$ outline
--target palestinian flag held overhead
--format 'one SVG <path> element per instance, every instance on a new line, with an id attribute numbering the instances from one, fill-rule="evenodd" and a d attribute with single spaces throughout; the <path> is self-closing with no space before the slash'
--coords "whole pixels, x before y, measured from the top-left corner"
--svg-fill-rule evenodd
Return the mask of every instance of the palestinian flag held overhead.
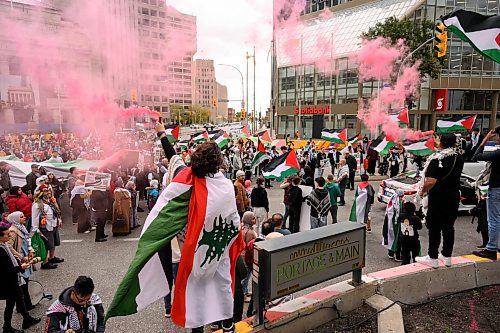
<path id="1" fill-rule="evenodd" d="M 392 121 L 397 121 L 404 124 L 409 125 L 409 117 L 408 110 L 407 108 L 403 108 L 399 113 L 392 113 L 388 114 L 389 119 Z"/>
<path id="2" fill-rule="evenodd" d="M 178 124 L 176 125 L 171 125 L 167 126 L 165 132 L 168 139 L 170 143 L 175 143 L 173 142 L 178 141 L 180 130 L 180 125 Z"/>
<path id="3" fill-rule="evenodd" d="M 402 142 L 402 144 L 405 150 L 410 153 L 417 156 L 427 156 L 433 153 L 435 148 L 435 144 L 433 136 L 426 136 L 416 140 L 406 140 Z"/>
<path id="4" fill-rule="evenodd" d="M 352 146 L 353 148 L 357 148 L 358 143 L 363 141 L 362 140 L 361 133 L 358 133 L 358 134 L 348 139 L 348 144 Z"/>
<path id="5" fill-rule="evenodd" d="M 177 143 L 179 147 L 183 150 L 187 150 L 189 145 L 189 140 L 182 140 L 184 141 L 180 141 Z"/>
<path id="6" fill-rule="evenodd" d="M 262 131 L 255 134 L 255 136 L 259 138 L 259 139 L 265 143 L 271 143 L 272 141 L 270 137 L 269 133 L 266 129 L 265 131 Z"/>
<path id="7" fill-rule="evenodd" d="M 265 147 L 264 146 L 260 140 L 258 140 L 258 146 L 257 151 L 253 159 L 252 163 L 251 168 L 254 169 L 264 161 L 270 159 L 270 158 L 266 153 Z"/>
<path id="8" fill-rule="evenodd" d="M 442 118 L 437 121 L 437 133 L 450 133 L 464 131 L 472 129 L 476 119 L 477 115 L 471 116 L 459 116 L 448 118 Z"/>
<path id="9" fill-rule="evenodd" d="M 288 176 L 300 172 L 300 166 L 296 155 L 295 150 L 291 150 L 286 153 L 273 160 L 267 165 L 263 169 L 263 174 L 264 178 L 269 179 L 276 179 L 280 180 Z"/>
<path id="10" fill-rule="evenodd" d="M 333 130 L 323 129 L 321 133 L 321 138 L 324 140 L 340 144 L 345 144 L 347 141 L 347 129 L 342 130 L 338 130 L 332 129 Z"/>
<path id="11" fill-rule="evenodd" d="M 219 147 L 220 148 L 222 149 L 224 147 L 229 143 L 229 137 L 227 133 L 225 131 L 221 130 L 219 132 L 212 137 L 212 140 L 216 142 Z"/>
<path id="12" fill-rule="evenodd" d="M 370 146 L 373 149 L 378 152 L 382 155 L 387 155 L 389 151 L 389 149 L 395 146 L 396 142 L 385 135 L 385 133 L 383 133 L 373 141 L 372 142 Z"/>
<path id="13" fill-rule="evenodd" d="M 143 228 L 135 255 L 124 277 L 117 290 L 106 315 L 106 320 L 112 317 L 130 315 L 142 310 L 157 300 L 162 298 L 170 291 L 162 262 L 158 254 L 161 249 L 187 225 L 185 239 L 181 254 L 182 260 L 179 266 L 174 289 L 172 313 L 172 321 L 179 326 L 187 328 L 195 328 L 233 316 L 233 294 L 236 262 L 244 246 L 240 231 L 240 220 L 234 200 L 223 200 L 234 196 L 234 186 L 220 171 L 212 177 L 195 177 L 189 167 L 181 171 L 160 195 L 157 202 L 149 214 Z M 211 295 L 209 301 L 218 306 L 207 306 L 207 295 Z"/>
<path id="14" fill-rule="evenodd" d="M 209 139 L 208 133 L 205 129 L 205 131 L 197 133 L 192 136 L 192 140 L 196 143 L 199 143 L 210 140 Z"/>
<path id="15" fill-rule="evenodd" d="M 495 15 L 487 16 L 475 12 L 459 9 L 441 18 L 447 30 L 457 35 L 459 38 L 468 43 L 482 55 L 489 58 L 495 62 L 500 63 L 500 15 Z"/>

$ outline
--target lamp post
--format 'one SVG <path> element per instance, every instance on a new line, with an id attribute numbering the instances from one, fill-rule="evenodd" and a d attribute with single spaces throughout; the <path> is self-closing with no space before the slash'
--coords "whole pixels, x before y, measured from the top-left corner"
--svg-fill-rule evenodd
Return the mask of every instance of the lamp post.
<path id="1" fill-rule="evenodd" d="M 237 70 L 241 77 L 242 98 L 241 101 L 241 108 L 244 109 L 245 107 L 245 102 L 244 83 L 244 77 L 242 72 L 235 66 L 227 64 L 218 64 L 219 66 L 223 66 L 230 67 L 236 70 Z M 246 112 L 245 118 L 247 117 L 247 113 Z"/>

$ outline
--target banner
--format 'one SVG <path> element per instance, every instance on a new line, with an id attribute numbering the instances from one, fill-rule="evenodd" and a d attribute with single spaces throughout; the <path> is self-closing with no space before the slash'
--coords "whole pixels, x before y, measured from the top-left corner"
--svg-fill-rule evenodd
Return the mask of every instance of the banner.
<path id="1" fill-rule="evenodd" d="M 437 89 L 436 92 L 434 104 L 434 111 L 439 112 L 443 112 L 447 111 L 447 105 L 448 89 Z"/>
<path id="2" fill-rule="evenodd" d="M 87 189 L 101 191 L 106 191 L 109 186 L 110 186 L 111 178 L 111 174 L 107 173 L 102 173 L 91 171 L 87 171 L 85 175 L 85 183 L 84 185 Z"/>

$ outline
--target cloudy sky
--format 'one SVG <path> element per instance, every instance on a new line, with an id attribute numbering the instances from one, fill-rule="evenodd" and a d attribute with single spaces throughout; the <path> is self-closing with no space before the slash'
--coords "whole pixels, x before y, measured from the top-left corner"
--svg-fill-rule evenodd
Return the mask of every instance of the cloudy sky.
<path id="1" fill-rule="evenodd" d="M 258 113 L 261 108 L 263 115 L 269 106 L 270 94 L 270 83 L 271 67 L 270 50 L 272 31 L 272 0 L 212 0 L 208 1 L 192 0 L 177 1 L 169 0 L 167 2 L 183 13 L 195 15 L 197 19 L 198 51 L 194 57 L 198 59 L 213 59 L 215 64 L 228 64 L 238 67 L 244 75 L 246 95 L 246 52 L 252 53 L 254 44 L 256 48 L 256 109 Z M 241 77 L 236 70 L 223 66 L 216 66 L 216 75 L 218 82 L 227 86 L 229 99 L 241 100 Z M 253 91 L 253 67 L 250 58 L 249 65 L 249 105 L 246 110 L 253 109 L 252 95 Z M 238 110 L 240 109 L 240 101 L 228 104 Z"/>

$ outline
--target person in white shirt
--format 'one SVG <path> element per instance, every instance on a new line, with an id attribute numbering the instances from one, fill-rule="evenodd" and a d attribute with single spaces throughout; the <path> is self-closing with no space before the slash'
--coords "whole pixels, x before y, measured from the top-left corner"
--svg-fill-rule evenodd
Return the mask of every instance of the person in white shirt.
<path id="1" fill-rule="evenodd" d="M 337 182 L 339 185 L 341 191 L 340 202 L 337 206 L 344 206 L 345 204 L 345 198 L 344 200 L 345 190 L 349 181 L 349 168 L 344 158 L 341 158 L 339 164 L 339 169 L 337 172 Z"/>

